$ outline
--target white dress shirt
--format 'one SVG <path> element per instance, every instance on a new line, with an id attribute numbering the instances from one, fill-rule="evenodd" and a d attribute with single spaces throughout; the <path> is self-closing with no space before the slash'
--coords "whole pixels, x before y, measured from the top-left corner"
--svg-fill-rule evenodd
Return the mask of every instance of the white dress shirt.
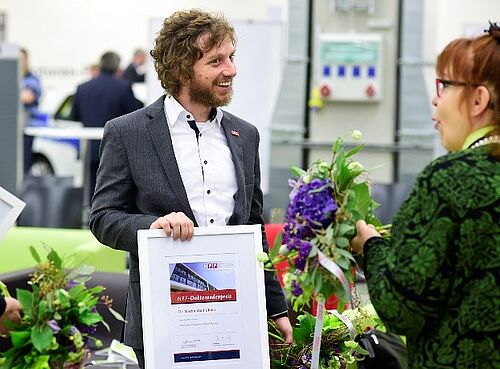
<path id="1" fill-rule="evenodd" d="M 193 115 L 187 111 L 172 96 L 166 96 L 164 104 L 165 113 L 169 127 L 174 151 L 177 163 L 187 195 L 189 203 L 199 226 L 223 226 L 227 224 L 234 210 L 234 196 L 237 191 L 237 186 L 233 158 L 221 125 L 223 114 L 222 110 L 217 109 L 216 117 L 211 121 L 196 123 L 200 133 L 198 139 L 195 132 L 189 125 L 188 120 L 194 120 Z"/>

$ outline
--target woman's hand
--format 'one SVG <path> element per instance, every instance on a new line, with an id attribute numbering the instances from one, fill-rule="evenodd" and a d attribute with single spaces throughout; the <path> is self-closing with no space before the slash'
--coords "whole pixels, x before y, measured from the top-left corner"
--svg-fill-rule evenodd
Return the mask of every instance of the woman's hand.
<path id="1" fill-rule="evenodd" d="M 364 246 L 367 240 L 373 237 L 381 237 L 381 235 L 377 232 L 372 224 L 368 224 L 363 220 L 361 220 L 356 223 L 356 227 L 357 233 L 355 237 L 351 241 L 351 247 L 352 251 L 356 253 L 363 254 Z"/>

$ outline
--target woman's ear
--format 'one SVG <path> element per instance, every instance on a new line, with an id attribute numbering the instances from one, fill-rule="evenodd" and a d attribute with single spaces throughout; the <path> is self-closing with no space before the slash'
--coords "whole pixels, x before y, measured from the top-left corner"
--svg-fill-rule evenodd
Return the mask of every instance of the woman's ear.
<path id="1" fill-rule="evenodd" d="M 481 85 L 481 86 L 476 87 L 471 97 L 471 101 L 470 112 L 473 117 L 480 117 L 488 108 L 490 104 L 491 98 L 490 92 L 486 87 Z"/>

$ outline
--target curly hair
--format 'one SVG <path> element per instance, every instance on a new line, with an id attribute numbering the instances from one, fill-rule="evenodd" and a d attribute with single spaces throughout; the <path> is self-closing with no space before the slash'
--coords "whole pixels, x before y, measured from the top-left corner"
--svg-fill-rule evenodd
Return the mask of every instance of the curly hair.
<path id="1" fill-rule="evenodd" d="M 228 39 L 235 45 L 236 39 L 234 28 L 227 21 L 222 14 L 208 13 L 198 9 L 192 9 L 176 12 L 164 20 L 163 26 L 156 37 L 154 48 L 150 51 L 161 85 L 168 94 L 174 97 L 178 95 L 183 81 L 189 80 L 193 73 L 193 66 L 197 60 L 201 58 L 204 52 L 210 51 L 217 45 Z M 208 35 L 203 41 L 203 45 L 200 44 L 200 37 Z"/>

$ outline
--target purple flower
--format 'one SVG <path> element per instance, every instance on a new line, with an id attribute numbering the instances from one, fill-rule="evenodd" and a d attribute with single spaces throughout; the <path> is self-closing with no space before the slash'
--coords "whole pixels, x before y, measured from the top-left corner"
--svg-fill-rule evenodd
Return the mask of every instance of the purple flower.
<path id="1" fill-rule="evenodd" d="M 311 356 L 306 354 L 305 354 L 301 356 L 301 359 L 304 364 L 310 363 L 311 361 Z"/>
<path id="2" fill-rule="evenodd" d="M 305 268 L 306 262 L 306 258 L 304 258 L 300 256 L 299 256 L 294 259 L 294 264 L 297 269 L 301 271 L 303 271 Z"/>
<path id="3" fill-rule="evenodd" d="M 95 334 L 97 330 L 97 325 L 92 325 L 88 326 L 88 325 L 79 324 L 77 327 L 78 330 L 84 335 L 86 334 L 91 335 Z"/>
<path id="4" fill-rule="evenodd" d="M 291 293 L 295 296 L 297 297 L 301 295 L 303 291 L 302 290 L 302 289 L 295 280 L 291 282 L 291 286 L 292 288 Z"/>
<path id="5" fill-rule="evenodd" d="M 306 258 L 308 257 L 310 252 L 311 252 L 312 246 L 312 245 L 310 242 L 301 240 L 300 243 L 299 249 L 298 249 L 300 257 Z"/>
<path id="6" fill-rule="evenodd" d="M 50 327 L 53 332 L 57 334 L 61 329 L 58 324 L 56 320 L 52 319 L 47 322 L 48 326 Z"/>
<path id="7" fill-rule="evenodd" d="M 71 326 L 69 334 L 71 336 L 77 334 L 77 333 L 80 334 L 80 332 L 78 328 L 74 326 Z"/>
<path id="8" fill-rule="evenodd" d="M 290 250 L 299 250 L 300 245 L 293 245 L 293 239 L 299 239 L 306 240 L 314 237 L 314 230 L 326 227 L 332 223 L 334 214 L 338 207 L 334 198 L 333 183 L 327 179 L 315 179 L 308 183 L 299 182 L 294 184 L 293 197 L 291 194 L 291 200 L 288 207 L 286 223 L 284 227 L 283 238 L 283 243 L 287 245 Z"/>
<path id="9" fill-rule="evenodd" d="M 67 284 L 66 289 L 68 290 L 72 288 L 78 284 L 75 280 L 70 280 Z"/>

